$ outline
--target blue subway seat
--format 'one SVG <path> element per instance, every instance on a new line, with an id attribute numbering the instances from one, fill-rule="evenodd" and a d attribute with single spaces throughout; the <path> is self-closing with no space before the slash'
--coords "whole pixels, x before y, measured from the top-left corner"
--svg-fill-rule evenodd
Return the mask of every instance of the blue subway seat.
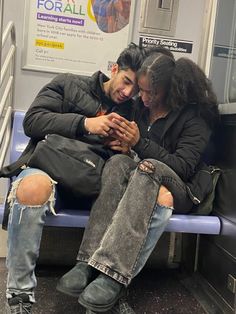
<path id="1" fill-rule="evenodd" d="M 165 230 L 165 231 L 170 232 L 192 233 L 201 234 L 220 234 L 221 230 L 221 222 L 218 216 L 180 215 L 173 214 Z M 75 209 L 71 210 L 62 208 L 59 211 L 56 216 L 49 214 L 46 218 L 46 226 L 67 227 L 80 227 L 84 228 L 86 226 L 89 216 L 89 210 L 81 210 Z M 14 115 L 12 134 L 10 157 L 10 161 L 12 162 L 18 159 L 27 144 L 29 139 L 25 136 L 22 125 L 25 113 L 24 112 L 16 111 Z M 0 205 L 0 224 L 2 221 L 3 215 L 4 205 Z"/>

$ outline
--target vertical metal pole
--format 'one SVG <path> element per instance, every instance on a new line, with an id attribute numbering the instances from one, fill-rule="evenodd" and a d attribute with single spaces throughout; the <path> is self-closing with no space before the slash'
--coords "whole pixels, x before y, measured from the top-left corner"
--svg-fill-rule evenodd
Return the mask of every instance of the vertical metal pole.
<path id="1" fill-rule="evenodd" d="M 204 70 L 206 75 L 209 76 L 212 57 L 213 44 L 214 38 L 214 34 L 216 19 L 217 14 L 218 0 L 209 0 L 204 2 L 206 2 L 206 7 L 205 9 L 207 13 L 206 14 L 203 23 L 203 28 L 202 37 L 200 43 L 200 51 L 198 59 L 198 65 Z"/>
<path id="2" fill-rule="evenodd" d="M 0 0 L 0 70 L 2 66 L 2 40 L 3 24 L 3 0 Z M 1 81 L 0 83 L 1 85 Z"/>
<path id="3" fill-rule="evenodd" d="M 200 234 L 197 234 L 196 245 L 195 254 L 194 267 L 194 271 L 195 273 L 198 269 L 199 253 L 200 238 Z"/>

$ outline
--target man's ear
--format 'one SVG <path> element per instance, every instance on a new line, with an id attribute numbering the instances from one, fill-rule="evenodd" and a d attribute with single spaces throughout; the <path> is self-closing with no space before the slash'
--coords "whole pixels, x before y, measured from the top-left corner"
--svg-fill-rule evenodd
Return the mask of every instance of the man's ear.
<path id="1" fill-rule="evenodd" d="M 111 68 L 111 75 L 113 76 L 117 74 L 119 70 L 119 67 L 117 63 L 114 63 Z"/>

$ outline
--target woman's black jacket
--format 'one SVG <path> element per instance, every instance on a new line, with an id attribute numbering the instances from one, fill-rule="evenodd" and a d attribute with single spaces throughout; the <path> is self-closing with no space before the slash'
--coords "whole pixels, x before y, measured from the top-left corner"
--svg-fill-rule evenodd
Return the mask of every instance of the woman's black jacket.
<path id="1" fill-rule="evenodd" d="M 198 115 L 196 105 L 186 105 L 183 109 L 170 112 L 164 119 L 166 121 L 155 121 L 148 131 L 149 124 L 148 109 L 145 108 L 139 99 L 136 105 L 135 120 L 140 128 L 141 138 L 134 148 L 136 152 L 141 159 L 148 158 L 154 158 L 164 163 L 174 170 L 179 177 L 187 184 L 187 189 L 190 197 L 195 204 L 199 204 L 212 189 L 212 179 L 209 167 L 204 163 L 203 156 L 207 148 L 211 134 L 212 133 L 206 122 Z M 164 126 L 160 128 L 160 123 Z"/>

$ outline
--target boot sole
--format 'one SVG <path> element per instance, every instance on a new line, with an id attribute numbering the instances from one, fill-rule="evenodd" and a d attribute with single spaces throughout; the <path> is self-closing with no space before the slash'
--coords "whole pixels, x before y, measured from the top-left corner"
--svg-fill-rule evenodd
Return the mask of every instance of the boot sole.
<path id="1" fill-rule="evenodd" d="M 67 289 L 63 286 L 59 284 L 56 286 L 56 290 L 64 294 L 77 298 L 79 297 L 80 293 L 82 293 L 84 289 L 79 290 L 75 292 L 76 291 L 72 291 L 68 289 Z"/>
<path id="2" fill-rule="evenodd" d="M 116 303 L 119 299 L 120 298 L 125 295 L 125 288 L 122 288 L 119 294 L 114 300 L 114 301 L 109 304 L 103 305 L 97 305 L 89 303 L 85 300 L 84 300 L 82 296 L 79 296 L 78 302 L 84 307 L 87 309 L 91 310 L 95 312 L 105 312 L 110 310 Z"/>

